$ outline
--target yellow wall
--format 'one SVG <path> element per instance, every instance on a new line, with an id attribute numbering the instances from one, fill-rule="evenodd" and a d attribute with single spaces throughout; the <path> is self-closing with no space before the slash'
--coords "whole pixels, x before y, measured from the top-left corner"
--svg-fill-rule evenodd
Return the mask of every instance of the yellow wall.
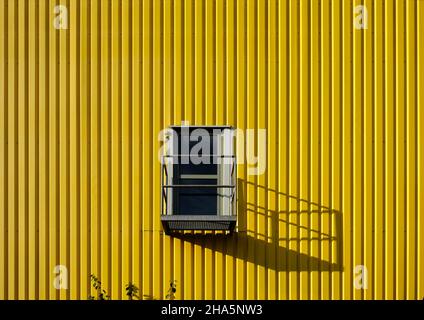
<path id="1" fill-rule="evenodd" d="M 368 30 L 353 30 L 353 7 L 364 1 L 329 0 L 255 1 L 246 0 L 186 1 L 157 0 L 149 1 L 58 1 L 69 7 L 69 30 L 54 30 L 53 25 L 55 0 L 24 1 L 0 0 L 0 299 L 86 299 L 90 292 L 89 273 L 96 273 L 113 299 L 125 298 L 124 284 L 132 280 L 146 297 L 164 298 L 171 278 L 177 280 L 177 299 L 368 299 L 377 298 L 422 299 L 424 295 L 424 130 L 424 0 L 364 0 L 369 12 Z M 160 165 L 157 159 L 159 130 L 171 124 L 180 124 L 183 119 L 193 124 L 229 124 L 239 128 L 267 128 L 267 171 L 261 176 L 247 176 L 245 164 L 239 166 L 238 232 L 229 238 L 212 235 L 176 238 L 163 235 L 160 220 Z M 56 290 L 53 286 L 55 265 L 69 267 L 69 290 Z M 366 265 L 369 277 L 367 291 L 354 289 L 354 266 Z"/>

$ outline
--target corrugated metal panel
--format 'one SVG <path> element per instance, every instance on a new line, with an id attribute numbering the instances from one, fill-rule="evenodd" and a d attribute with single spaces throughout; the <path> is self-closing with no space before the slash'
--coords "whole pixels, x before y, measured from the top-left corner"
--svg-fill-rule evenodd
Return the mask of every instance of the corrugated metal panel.
<path id="1" fill-rule="evenodd" d="M 98 275 L 114 299 L 125 298 L 124 284 L 131 280 L 141 288 L 141 295 L 164 299 L 170 279 L 178 280 L 177 299 L 349 299 L 396 298 L 421 299 L 424 295 L 424 221 L 423 217 L 424 119 L 423 104 L 424 74 L 424 0 L 384 0 L 200 1 L 97 1 L 1 1 L 0 11 L 0 299 L 85 299 L 90 293 L 89 273 Z M 157 159 L 159 130 L 184 119 L 196 124 L 227 124 L 240 128 L 266 128 L 268 165 L 265 175 L 248 176 L 245 165 L 239 165 L 239 211 L 238 232 L 230 238 L 212 235 L 169 238 L 162 233 L 160 221 L 160 165 Z M 53 29 L 54 6 L 60 2 L 69 8 L 69 30 Z M 353 29 L 354 5 L 365 4 L 369 12 L 368 30 Z M 56 290 L 53 286 L 55 265 L 69 267 L 69 290 Z M 355 265 L 366 265 L 369 275 L 368 290 L 354 289 Z"/>

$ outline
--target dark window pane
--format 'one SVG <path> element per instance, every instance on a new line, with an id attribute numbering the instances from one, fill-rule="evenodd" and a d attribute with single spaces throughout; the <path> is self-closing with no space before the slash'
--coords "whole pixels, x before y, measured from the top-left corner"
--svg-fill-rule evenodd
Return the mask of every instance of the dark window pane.
<path id="1" fill-rule="evenodd" d="M 191 154 L 192 148 L 199 143 L 204 147 L 204 139 L 209 140 L 210 143 L 208 148 L 196 149 L 202 153 L 197 152 L 192 156 L 201 155 L 209 155 L 209 163 L 193 164 L 189 156 L 184 158 L 181 155 L 178 159 L 178 164 L 174 164 L 173 184 L 182 185 L 217 185 L 217 179 L 197 179 L 181 178 L 181 175 L 217 175 L 217 164 L 216 157 L 211 156 L 216 150 L 217 139 L 210 131 L 210 136 L 200 136 L 197 141 L 190 141 L 189 136 L 180 134 L 179 138 L 179 153 L 184 155 Z M 173 210 L 174 214 L 181 214 L 185 215 L 196 214 L 213 215 L 217 214 L 217 187 L 208 188 L 200 187 L 189 187 L 185 188 L 173 188 Z M 189 146 L 189 150 L 182 149 L 182 145 Z"/>
<path id="2" fill-rule="evenodd" d="M 191 164 L 181 164 L 180 167 L 180 174 L 217 174 L 217 165 L 215 164 L 197 164 L 199 165 Z"/>
<path id="3" fill-rule="evenodd" d="M 174 190 L 175 197 L 174 200 L 174 213 L 184 215 L 197 214 L 212 215 L 217 214 L 217 188 L 213 187 L 189 187 L 185 188 L 178 188 Z M 216 179 L 181 179 L 179 184 L 186 185 L 191 185 L 195 184 L 202 185 L 216 185 L 217 181 Z"/>
<path id="4" fill-rule="evenodd" d="M 185 188 L 180 191 L 179 202 L 178 214 L 194 214 L 213 215 L 217 214 L 217 195 L 216 188 Z"/>

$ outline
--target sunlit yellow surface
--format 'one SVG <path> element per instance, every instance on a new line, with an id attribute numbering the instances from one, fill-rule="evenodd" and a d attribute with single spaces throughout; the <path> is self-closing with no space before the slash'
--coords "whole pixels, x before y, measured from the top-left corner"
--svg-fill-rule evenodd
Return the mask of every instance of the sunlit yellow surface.
<path id="1" fill-rule="evenodd" d="M 68 30 L 54 30 L 56 0 L 1 0 L 0 5 L 0 299 L 86 299 L 92 293 L 89 274 L 97 275 L 112 299 L 126 299 L 124 285 L 130 281 L 140 288 L 140 298 L 165 299 L 170 280 L 177 280 L 176 299 L 422 299 L 424 295 L 424 92 L 424 0 L 289 0 L 242 0 L 58 1 L 68 8 Z M 164 235 L 160 221 L 160 165 L 157 156 L 160 145 L 157 136 L 161 129 L 185 120 L 198 125 L 228 124 L 241 129 L 267 129 L 267 170 L 260 176 L 247 175 L 247 165 L 238 166 L 238 230 L 230 237 L 212 234 L 175 238 Z M 362 4 L 368 8 L 368 30 L 354 29 L 354 6 Z M 67 266 L 69 273 L 68 290 L 55 290 L 55 265 Z M 368 289 L 355 289 L 356 265 L 364 265 L 368 271 Z"/>

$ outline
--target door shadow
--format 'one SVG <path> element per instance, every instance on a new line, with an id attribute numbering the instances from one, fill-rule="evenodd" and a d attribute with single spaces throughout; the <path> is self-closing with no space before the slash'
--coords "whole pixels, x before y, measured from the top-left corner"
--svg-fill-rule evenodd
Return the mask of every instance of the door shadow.
<path id="1" fill-rule="evenodd" d="M 240 179 L 238 179 L 238 206 L 236 231 L 231 234 L 215 233 L 174 233 L 173 236 L 187 242 L 197 245 L 258 265 L 277 271 L 342 271 L 343 251 L 342 216 L 340 211 L 309 200 L 303 199 Z M 266 201 L 267 206 L 258 206 L 257 201 L 247 202 L 247 187 L 257 192 L 261 192 L 269 199 L 273 199 L 273 205 Z M 258 219 L 262 219 L 262 233 L 258 232 L 257 223 Z M 278 210 L 270 209 L 270 207 L 285 207 Z M 288 207 L 289 201 L 291 204 L 290 211 Z M 277 206 L 278 202 L 285 205 Z"/>

